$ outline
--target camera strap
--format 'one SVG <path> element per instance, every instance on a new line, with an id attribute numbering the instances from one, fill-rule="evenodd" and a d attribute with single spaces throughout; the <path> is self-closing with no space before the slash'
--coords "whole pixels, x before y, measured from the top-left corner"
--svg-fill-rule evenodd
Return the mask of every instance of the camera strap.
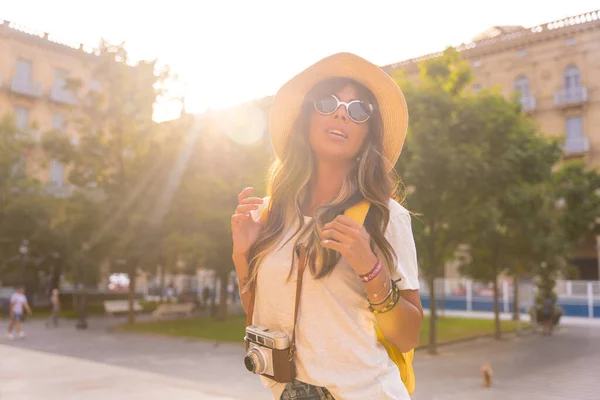
<path id="1" fill-rule="evenodd" d="M 290 345 L 289 360 L 291 361 L 294 357 L 296 353 L 295 336 L 298 313 L 300 301 L 300 297 L 303 278 L 306 265 L 306 247 L 301 245 L 297 247 L 296 252 L 298 256 L 297 273 L 297 280 L 295 300 L 294 323 Z M 246 328 L 252 324 L 256 294 L 256 288 L 255 286 L 251 292 L 249 308 L 247 313 L 246 324 Z"/>

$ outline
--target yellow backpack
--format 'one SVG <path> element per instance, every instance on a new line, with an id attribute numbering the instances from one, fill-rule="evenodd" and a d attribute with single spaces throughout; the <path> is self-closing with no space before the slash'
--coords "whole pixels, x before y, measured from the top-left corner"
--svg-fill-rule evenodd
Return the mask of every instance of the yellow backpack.
<path id="1" fill-rule="evenodd" d="M 387 352 L 389 357 L 397 366 L 402 380 L 406 387 L 409 394 L 413 395 L 415 388 L 415 375 L 412 363 L 414 358 L 414 350 L 404 353 L 400 352 L 391 344 L 387 340 L 377 325 L 375 327 L 378 339 L 379 342 L 383 345 Z M 364 200 L 345 210 L 344 215 L 363 225 L 371 204 L 366 200 Z M 263 212 L 261 216 L 262 223 L 266 222 L 267 211 L 268 206 Z"/>

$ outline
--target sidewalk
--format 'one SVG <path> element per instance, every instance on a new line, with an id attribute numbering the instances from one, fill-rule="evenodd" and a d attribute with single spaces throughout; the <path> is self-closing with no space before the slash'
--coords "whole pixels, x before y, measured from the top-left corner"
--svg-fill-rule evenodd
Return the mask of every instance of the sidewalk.
<path id="1" fill-rule="evenodd" d="M 213 400 L 241 400 L 230 397 L 217 396 L 208 392 L 206 387 L 194 381 L 126 368 L 59 355 L 46 353 L 9 346 L 0 345 L 2 360 L 0 364 L 0 399 L 23 400 L 41 399 L 50 400 L 104 400 L 112 398 L 122 400 L 145 399 L 143 400 L 186 399 Z"/>
<path id="2" fill-rule="evenodd" d="M 143 335 L 116 334 L 106 329 L 112 321 L 92 321 L 88 331 L 76 331 L 73 321 L 63 321 L 58 329 L 45 329 L 42 320 L 30 320 L 26 325 L 26 340 L 0 341 L 0 400 L 79 400 L 136 399 L 264 400 L 270 397 L 256 377 L 246 371 L 243 362 L 243 346 L 239 345 Z M 594 326 L 560 325 L 552 336 L 528 335 L 518 336 L 508 335 L 501 341 L 482 339 L 441 347 L 439 355 L 433 356 L 423 351 L 416 354 L 414 362 L 417 379 L 417 390 L 412 400 L 501 400 L 516 399 L 539 400 L 597 400 L 600 389 L 597 368 L 600 357 L 600 329 Z M 493 389 L 483 389 L 480 368 L 486 362 L 490 362 L 494 372 Z M 0 330 L 7 328 L 0 321 Z"/>

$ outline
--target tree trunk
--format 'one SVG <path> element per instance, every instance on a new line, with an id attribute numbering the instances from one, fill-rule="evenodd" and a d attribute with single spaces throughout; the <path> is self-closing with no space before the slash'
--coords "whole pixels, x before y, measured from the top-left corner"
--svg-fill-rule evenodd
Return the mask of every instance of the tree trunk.
<path id="1" fill-rule="evenodd" d="M 499 314 L 499 290 L 498 283 L 497 268 L 494 261 L 493 269 L 494 273 L 493 283 L 494 301 L 493 299 L 494 309 L 495 331 L 495 335 L 494 335 L 497 340 L 501 339 L 500 321 Z"/>
<path id="2" fill-rule="evenodd" d="M 217 320 L 222 321 L 226 321 L 228 312 L 227 307 L 227 303 L 228 293 L 227 289 L 228 285 L 228 276 L 229 276 L 226 272 L 222 272 L 219 277 L 220 283 L 220 292 L 219 307 L 217 315 Z"/>
<path id="3" fill-rule="evenodd" d="M 520 315 L 519 292 L 519 285 L 520 277 L 518 271 L 515 271 L 513 281 L 513 320 L 517 321 L 520 319 Z"/>
<path id="4" fill-rule="evenodd" d="M 134 307 L 136 290 L 136 269 L 135 264 L 131 269 L 129 286 L 128 301 L 128 324 L 135 324 L 135 311 Z"/>
<path id="5" fill-rule="evenodd" d="M 60 283 L 60 277 L 62 269 L 62 266 L 58 265 L 56 265 L 52 272 L 50 290 L 57 288 L 59 289 Z"/>
<path id="6" fill-rule="evenodd" d="M 161 260 L 160 271 L 160 303 L 164 303 L 165 282 L 166 278 L 166 263 Z"/>
<path id="7" fill-rule="evenodd" d="M 429 348 L 429 354 L 437 354 L 436 331 L 437 308 L 436 305 L 435 282 L 435 278 L 428 278 L 427 283 L 428 281 L 430 304 L 430 313 Z"/>

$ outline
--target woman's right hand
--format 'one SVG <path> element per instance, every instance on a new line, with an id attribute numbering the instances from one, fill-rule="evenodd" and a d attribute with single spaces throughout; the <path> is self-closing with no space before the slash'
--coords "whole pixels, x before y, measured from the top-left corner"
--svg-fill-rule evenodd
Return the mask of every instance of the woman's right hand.
<path id="1" fill-rule="evenodd" d="M 241 191 L 238 197 L 238 205 L 231 219 L 232 223 L 233 255 L 246 255 L 250 248 L 257 241 L 261 226 L 260 217 L 258 221 L 251 216 L 251 212 L 258 209 L 259 205 L 263 203 L 263 199 L 256 197 L 250 197 L 254 190 L 251 186 Z"/>

